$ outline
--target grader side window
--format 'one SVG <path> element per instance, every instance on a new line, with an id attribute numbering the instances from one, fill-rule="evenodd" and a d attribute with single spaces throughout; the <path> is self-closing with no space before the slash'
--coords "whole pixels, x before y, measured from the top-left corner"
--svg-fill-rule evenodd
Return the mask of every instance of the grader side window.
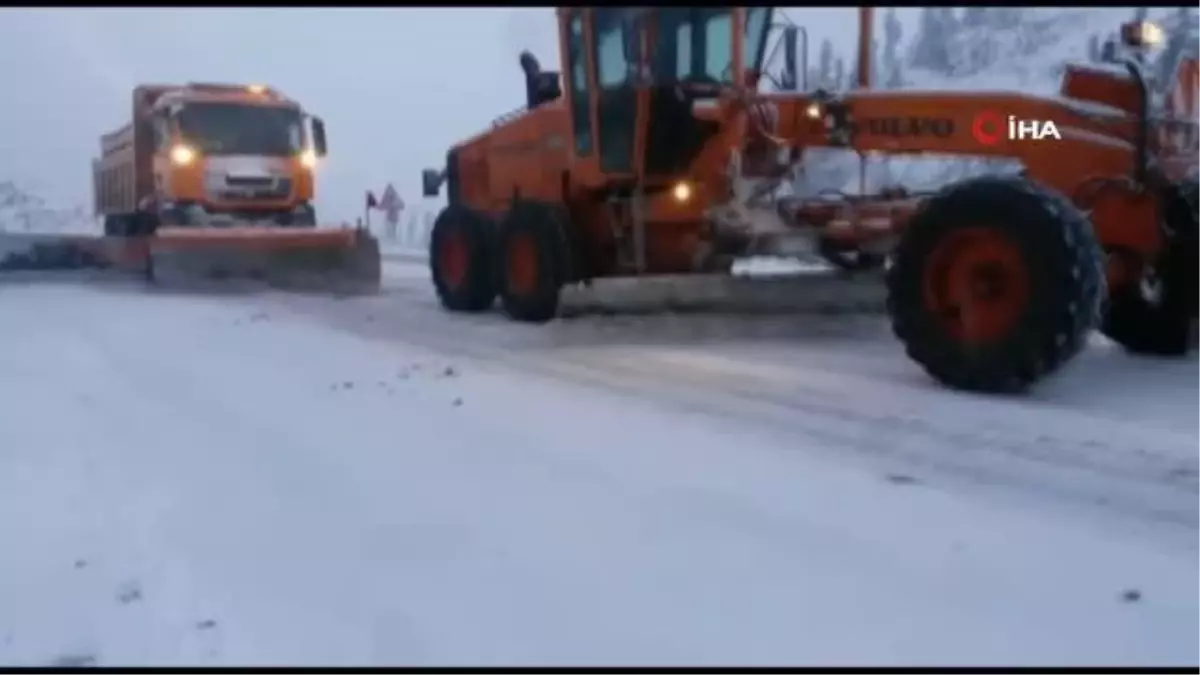
<path id="1" fill-rule="evenodd" d="M 568 26 L 568 63 L 567 73 L 568 83 L 571 93 L 571 112 L 577 157 L 591 155 L 593 143 L 591 132 L 589 90 L 584 51 L 583 18 L 578 10 L 573 14 Z"/>
<path id="2" fill-rule="evenodd" d="M 771 7 L 754 7 L 747 9 L 746 24 L 746 38 L 744 42 L 744 62 L 746 67 L 759 71 L 762 69 L 762 62 L 765 56 L 766 40 L 770 27 Z"/>
<path id="3" fill-rule="evenodd" d="M 690 70 L 691 57 L 691 25 L 688 23 L 683 23 L 676 30 L 676 77 L 682 79 L 687 76 L 687 71 Z"/>
<path id="4" fill-rule="evenodd" d="M 730 8 L 690 8 L 672 8 L 661 10 L 659 46 L 655 61 L 657 77 L 661 80 L 683 81 L 688 80 L 728 83 L 733 82 L 732 61 L 732 16 Z M 744 66 L 756 70 L 761 67 L 766 34 L 769 27 L 770 8 L 751 8 L 747 10 L 744 45 Z"/>
<path id="5" fill-rule="evenodd" d="M 598 84 L 597 101 L 598 154 L 602 171 L 615 173 L 630 171 L 633 166 L 633 151 L 637 120 L 636 95 L 633 77 L 637 64 L 636 23 L 630 15 L 632 8 L 611 7 L 593 10 L 593 60 L 596 66 Z"/>
<path id="6" fill-rule="evenodd" d="M 732 21 L 731 14 L 727 11 L 718 14 L 710 15 L 704 25 L 705 58 L 704 63 L 704 74 L 713 80 L 719 82 L 730 82 L 732 78 Z"/>
<path id="7" fill-rule="evenodd" d="M 597 65 L 599 85 L 603 88 L 611 88 L 623 86 L 629 83 L 629 78 L 632 68 L 626 54 L 624 43 L 623 26 L 615 20 L 607 25 L 601 22 L 603 14 L 597 13 L 597 29 L 596 33 L 597 51 Z"/>

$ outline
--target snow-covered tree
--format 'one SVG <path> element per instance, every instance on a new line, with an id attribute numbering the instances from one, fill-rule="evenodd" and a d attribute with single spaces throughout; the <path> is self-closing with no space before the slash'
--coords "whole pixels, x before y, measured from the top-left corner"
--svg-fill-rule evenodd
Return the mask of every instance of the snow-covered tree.
<path id="1" fill-rule="evenodd" d="M 934 57 L 934 43 L 940 31 L 934 9 L 930 7 L 922 7 L 918 19 L 918 27 L 909 51 L 909 61 L 913 67 L 928 68 L 933 65 Z"/>
<path id="2" fill-rule="evenodd" d="M 884 72 L 880 66 L 879 56 L 880 52 L 878 40 L 872 40 L 870 48 L 870 80 L 873 87 L 879 87 L 885 79 Z"/>
<path id="3" fill-rule="evenodd" d="M 942 73 L 950 73 L 951 65 L 949 42 L 960 26 L 952 8 L 938 7 L 922 7 L 917 32 L 910 50 L 909 61 L 912 66 Z"/>
<path id="4" fill-rule="evenodd" d="M 1019 27 L 1024 18 L 1024 12 L 1022 7 L 994 7 L 987 10 L 988 19 L 986 23 L 991 29 L 1000 30 L 1013 29 Z"/>
<path id="5" fill-rule="evenodd" d="M 819 87 L 828 88 L 832 87 L 836 81 L 833 80 L 834 58 L 834 52 L 832 42 L 828 39 L 823 39 L 819 50 L 816 82 Z"/>
<path id="6" fill-rule="evenodd" d="M 939 21 L 942 32 L 948 35 L 953 35 L 962 26 L 954 8 L 949 7 L 934 8 L 939 16 Z"/>
<path id="7" fill-rule="evenodd" d="M 845 62 L 843 58 L 839 56 L 834 59 L 832 79 L 834 88 L 838 89 L 849 88 L 846 77 Z"/>
<path id="8" fill-rule="evenodd" d="M 884 24 L 883 29 L 884 37 L 882 49 L 880 55 L 880 68 L 877 74 L 887 88 L 897 87 L 902 79 L 898 72 L 901 68 L 900 58 L 898 54 L 899 46 L 903 33 L 901 24 L 896 15 L 895 8 L 889 8 L 884 17 Z"/>
<path id="9" fill-rule="evenodd" d="M 988 15 L 989 11 L 988 7 L 976 6 L 965 8 L 961 25 L 971 28 L 983 27 L 987 25 L 989 21 Z"/>
<path id="10" fill-rule="evenodd" d="M 1099 34 L 1093 34 L 1089 36 L 1088 45 L 1088 59 L 1093 63 L 1102 61 L 1102 43 Z"/>

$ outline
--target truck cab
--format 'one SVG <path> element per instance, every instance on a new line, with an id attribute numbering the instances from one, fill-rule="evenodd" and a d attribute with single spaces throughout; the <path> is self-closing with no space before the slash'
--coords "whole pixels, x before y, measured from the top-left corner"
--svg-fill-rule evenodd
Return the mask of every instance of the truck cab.
<path id="1" fill-rule="evenodd" d="M 216 226 L 249 222 L 302 227 L 315 226 L 315 172 L 327 149 L 323 120 L 306 113 L 298 103 L 265 86 L 190 83 L 182 86 L 141 86 L 133 92 L 133 122 L 101 139 L 101 157 L 95 164 L 96 211 L 105 217 L 107 235 L 142 235 L 160 226 Z"/>
<path id="2" fill-rule="evenodd" d="M 152 168 L 161 220 L 175 224 L 190 224 L 223 217 L 241 220 L 271 219 L 282 225 L 315 226 L 314 195 L 314 175 L 319 159 L 326 154 L 324 131 L 321 119 L 308 117 L 297 103 L 265 87 L 230 87 L 218 85 L 191 85 L 187 88 L 165 93 L 154 102 L 150 115 L 153 153 Z"/>

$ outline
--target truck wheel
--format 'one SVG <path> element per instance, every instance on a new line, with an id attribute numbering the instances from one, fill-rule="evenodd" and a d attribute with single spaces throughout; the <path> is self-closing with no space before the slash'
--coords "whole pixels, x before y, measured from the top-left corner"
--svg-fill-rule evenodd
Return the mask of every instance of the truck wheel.
<path id="1" fill-rule="evenodd" d="M 529 202 L 517 202 L 504 218 L 499 229 L 498 245 L 499 292 L 505 312 L 515 320 L 536 323 L 546 323 L 557 315 L 561 288 L 569 277 L 565 221 L 560 211 L 552 206 Z"/>
<path id="2" fill-rule="evenodd" d="M 159 218 L 157 214 L 150 212 L 140 211 L 129 216 L 126 224 L 127 228 L 126 232 L 128 236 L 141 237 L 148 237 L 154 234 L 158 228 Z"/>
<path id="3" fill-rule="evenodd" d="M 822 259 L 839 269 L 845 271 L 857 271 L 874 270 L 883 267 L 885 260 L 884 256 L 859 250 L 839 246 L 837 243 L 823 237 L 818 243 L 817 250 Z"/>
<path id="4" fill-rule="evenodd" d="M 104 233 L 106 237 L 120 237 L 127 236 L 127 216 L 121 215 L 106 215 L 104 218 Z"/>
<path id="5" fill-rule="evenodd" d="M 1139 280 L 1127 284 L 1110 295 L 1107 312 L 1101 329 L 1104 334 L 1131 353 L 1160 356 L 1182 356 L 1189 352 L 1193 344 L 1193 324 L 1198 312 L 1198 251 L 1200 230 L 1197 211 L 1197 181 L 1193 179 L 1170 187 L 1164 197 L 1164 217 L 1167 233 L 1166 246 L 1150 274 L 1142 275 Z"/>
<path id="6" fill-rule="evenodd" d="M 292 211 L 283 215 L 282 224 L 286 226 L 306 228 L 311 228 L 317 225 L 315 210 L 310 204 L 303 204 Z"/>
<path id="7" fill-rule="evenodd" d="M 1078 353 L 1099 319 L 1105 287 L 1101 253 L 1089 220 L 1067 199 L 1024 179 L 1012 177 L 984 177 L 951 185 L 929 200 L 907 225 L 887 274 L 888 308 L 894 333 L 904 344 L 908 355 L 935 378 L 950 387 L 983 392 L 1019 392 L 1060 367 Z"/>
<path id="8" fill-rule="evenodd" d="M 430 237 L 429 260 L 432 280 L 442 306 L 450 311 L 477 312 L 489 309 L 494 301 L 496 293 L 492 262 L 494 233 L 492 224 L 484 217 L 466 208 L 456 205 L 448 205 L 439 215 L 434 224 Z"/>

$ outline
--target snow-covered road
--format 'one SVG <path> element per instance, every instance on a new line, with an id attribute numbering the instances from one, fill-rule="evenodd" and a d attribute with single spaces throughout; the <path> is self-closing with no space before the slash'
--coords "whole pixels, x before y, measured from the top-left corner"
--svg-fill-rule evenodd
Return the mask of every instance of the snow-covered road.
<path id="1" fill-rule="evenodd" d="M 348 664 L 821 663 L 1196 664 L 1198 655 L 1197 504 L 1197 364 L 1136 361 L 1102 345 L 1028 399 L 989 399 L 942 392 L 904 360 L 875 319 L 701 315 L 584 315 L 541 327 L 514 325 L 497 316 L 448 316 L 437 309 L 422 269 L 390 262 L 388 292 L 371 298 L 336 299 L 268 294 L 209 297 L 147 292 L 132 283 L 0 285 L 0 664 Z"/>

